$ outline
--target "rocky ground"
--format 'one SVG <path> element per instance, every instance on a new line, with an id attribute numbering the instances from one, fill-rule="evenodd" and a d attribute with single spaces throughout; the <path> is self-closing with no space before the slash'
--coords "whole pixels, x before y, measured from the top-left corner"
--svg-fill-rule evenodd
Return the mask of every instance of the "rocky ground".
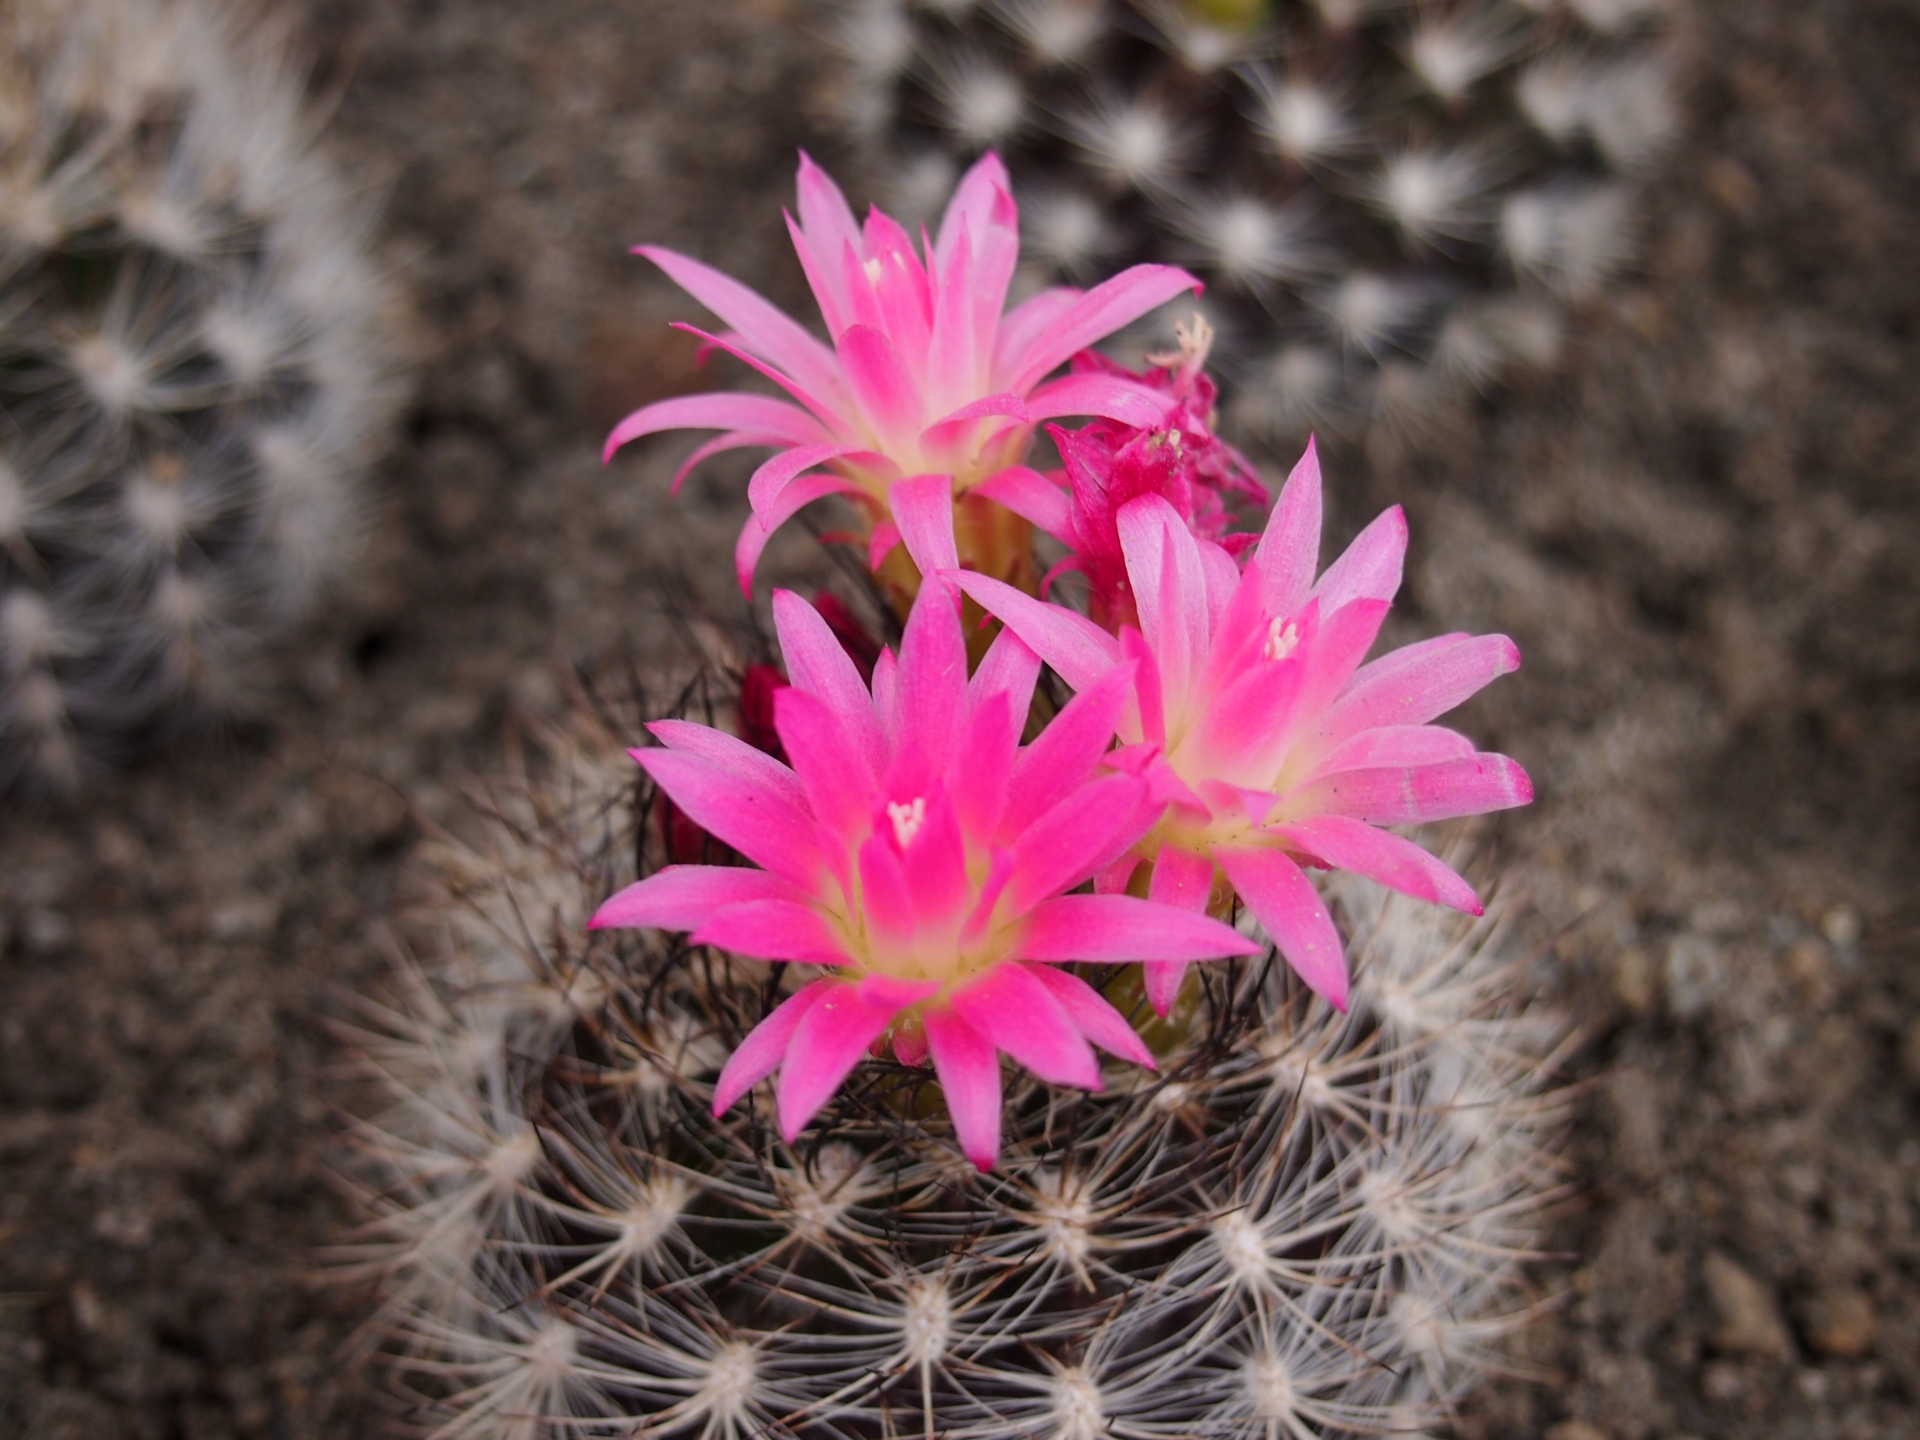
<path id="1" fill-rule="evenodd" d="M 1573 1149 L 1587 1192 L 1557 1227 L 1542 1286 L 1566 1297 L 1522 1342 L 1553 1383 L 1496 1382 L 1461 1420 L 1462 1434 L 1588 1440 L 1920 1434 L 1920 914 L 1906 886 L 1920 815 L 1920 288 L 1920 28 L 1898 0 L 1722 3 L 1689 13 L 1690 129 L 1655 197 L 1644 274 L 1580 318 L 1564 373 L 1505 394 L 1419 455 L 1334 444 L 1327 465 L 1344 533 L 1389 501 L 1406 502 L 1416 538 L 1402 630 L 1507 629 L 1528 657 L 1463 723 L 1534 771 L 1541 803 L 1497 832 L 1514 881 L 1539 910 L 1543 972 L 1581 1007 L 1586 1083 Z M 797 142 L 836 162 L 809 13 L 775 0 L 521 6 L 501 0 L 307 0 L 322 84 L 338 91 L 335 142 L 390 197 L 388 251 L 416 296 L 420 386 L 388 463 L 366 580 L 289 662 L 280 700 L 255 722 L 144 765 L 67 810 L 7 810 L 0 847 L 0 1437 L 364 1436 L 385 1412 L 348 1348 L 365 1297 L 310 1278 L 347 1212 L 326 1179 L 341 1089 L 323 1019 L 382 962 L 392 895 L 416 837 L 459 814 L 458 793 L 525 721 L 556 712 L 577 662 L 656 659 L 679 644 L 674 615 L 739 613 L 721 560 L 742 514 L 739 467 L 715 466 L 676 502 L 664 490 L 680 441 L 657 442 L 604 473 L 594 453 L 607 424 L 638 399 L 704 383 L 663 323 L 684 307 L 623 248 L 643 238 L 684 247 L 796 304 L 803 292 L 777 220 Z"/>

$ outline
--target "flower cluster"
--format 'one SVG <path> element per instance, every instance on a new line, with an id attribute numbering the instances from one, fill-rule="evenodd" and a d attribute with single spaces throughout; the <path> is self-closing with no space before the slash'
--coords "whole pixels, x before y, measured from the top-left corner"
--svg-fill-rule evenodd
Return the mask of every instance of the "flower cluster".
<path id="1" fill-rule="evenodd" d="M 748 393 L 684 397 L 644 407 L 616 428 L 608 448 L 669 427 L 722 428 L 687 461 L 750 444 L 777 448 L 748 485 L 753 511 L 735 556 L 745 588 L 770 531 L 812 499 L 848 494 L 867 517 L 870 559 L 912 582 L 884 589 L 905 615 L 901 648 L 857 665 L 846 612 L 776 591 L 772 607 L 789 683 L 763 675 L 742 710 L 747 739 L 677 720 L 650 726 L 659 746 L 633 752 L 682 819 L 746 859 L 747 865 L 671 864 L 609 899 L 592 923 L 689 931 L 694 943 L 802 967 L 803 982 L 755 1028 L 720 1071 L 716 1116 L 776 1071 L 779 1128 L 792 1140 L 868 1053 L 934 1067 L 963 1153 L 984 1171 L 995 1163 L 1000 1131 L 1002 1053 L 1051 1084 L 1099 1089 L 1096 1050 L 1150 1068 L 1155 1059 L 1133 1024 L 1074 964 L 1142 964 L 1145 998 L 1167 1017 L 1190 963 L 1255 951 L 1228 921 L 1244 906 L 1306 986 L 1344 1010 L 1349 982 L 1342 941 L 1308 870 L 1344 870 L 1415 897 L 1479 914 L 1475 892 L 1439 859 L 1386 827 L 1500 810 L 1532 799 L 1524 770 L 1432 721 L 1519 663 L 1506 636 L 1446 635 L 1367 661 L 1401 578 L 1408 531 L 1397 507 L 1379 517 L 1321 574 L 1319 458 L 1310 444 L 1258 535 L 1230 533 L 1234 507 L 1266 499 L 1249 463 L 1214 434 L 1204 325 L 1139 376 L 1085 348 L 1193 283 L 1180 270 L 1141 266 L 1089 291 L 1049 290 L 1003 315 L 1017 224 L 1003 168 L 989 155 L 965 178 L 935 237 L 920 248 L 879 211 L 857 227 L 837 188 L 803 156 L 794 240 L 835 344 L 831 349 L 737 283 L 671 251 L 643 250 L 732 327 L 710 339 L 777 381 L 797 404 Z M 1089 588 L 1085 613 L 1048 596 L 1031 549 L 1035 527 L 1061 543 Z M 1068 415 L 1092 417 L 1081 430 L 1048 426 L 1064 468 L 1046 475 L 1024 463 L 1037 424 Z M 1023 746 L 1043 663 L 1076 694 Z M 971 668 L 961 598 L 1001 627 Z"/>

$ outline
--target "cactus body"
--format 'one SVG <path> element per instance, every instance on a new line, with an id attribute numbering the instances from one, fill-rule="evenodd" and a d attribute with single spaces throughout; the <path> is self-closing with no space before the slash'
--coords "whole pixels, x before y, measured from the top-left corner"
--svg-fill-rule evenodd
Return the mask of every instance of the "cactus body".
<path id="1" fill-rule="evenodd" d="M 1658 4 L 1492 0 L 979 0 L 965 5 L 849 0 L 841 8 L 843 120 L 891 159 L 896 206 L 929 210 L 970 156 L 997 147 L 1027 184 L 1021 198 L 1030 283 L 1082 282 L 1130 259 L 1178 260 L 1212 282 L 1207 302 L 1243 423 L 1288 437 L 1313 426 L 1416 429 L 1478 388 L 1553 360 L 1561 304 L 1590 297 L 1633 256 L 1633 183 L 1678 126 Z"/>
<path id="2" fill-rule="evenodd" d="M 584 923 L 651 835 L 615 735 L 584 719 L 549 745 L 537 780 L 498 787 L 483 845 L 441 849 L 431 867 L 415 951 L 354 1038 L 391 1104 L 360 1126 L 360 1177 L 372 1218 L 347 1254 L 386 1287 L 385 1343 L 424 1431 L 474 1437 L 633 1433 L 697 1436 L 1299 1436 L 1414 1432 L 1436 1422 L 1498 1356 L 1498 1338 L 1529 1311 L 1521 1274 L 1544 1205 L 1562 1183 L 1554 1153 L 1563 1114 L 1542 1062 L 1560 1026 L 1519 997 L 1493 921 L 1473 922 L 1357 883 L 1336 893 L 1353 932 L 1356 998 L 1347 1017 L 1304 991 L 1272 955 L 1192 978 L 1172 1022 L 1147 1025 L 1160 1073 L 1110 1067 L 1105 1094 L 1058 1090 L 1011 1070 L 1001 1163 L 984 1177 L 962 1158 L 928 1071 L 869 1060 L 792 1148 L 777 1139 L 765 1090 L 716 1121 L 709 1110 L 719 1063 L 794 976 L 768 984 L 765 967 Z M 1089 977 L 1148 1022 L 1135 967 Z"/>
<path id="3" fill-rule="evenodd" d="M 359 514 L 354 483 L 393 408 L 393 361 L 383 327 L 391 297 L 365 253 L 371 216 L 313 147 L 315 124 L 282 40 L 202 0 L 21 0 L 0 17 L 0 779 L 69 786 L 126 740 L 201 715 L 231 711 L 266 645 L 304 612 L 350 551 Z"/>

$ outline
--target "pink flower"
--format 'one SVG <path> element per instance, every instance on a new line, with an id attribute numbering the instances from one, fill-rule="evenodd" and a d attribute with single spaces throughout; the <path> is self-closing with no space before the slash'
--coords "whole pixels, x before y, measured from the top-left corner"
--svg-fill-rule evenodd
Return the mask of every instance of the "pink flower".
<path id="1" fill-rule="evenodd" d="M 903 477 L 948 475 L 955 496 L 977 491 L 991 498 L 994 478 L 1020 462 L 1037 422 L 1074 414 L 1146 425 L 1166 413 L 1168 396 L 1133 377 L 1087 372 L 1045 378 L 1076 353 L 1199 282 L 1175 267 L 1139 265 L 1085 293 L 1057 287 L 1002 313 L 1018 254 L 1017 215 L 1004 165 L 990 153 L 966 174 L 923 256 L 902 226 L 875 209 L 859 227 L 837 186 L 802 153 L 798 178 L 798 221 L 787 218 L 793 241 L 833 342 L 830 348 L 754 292 L 691 258 L 655 246 L 638 249 L 730 327 L 718 337 L 681 325 L 775 381 L 792 401 L 745 393 L 714 393 L 666 399 L 637 410 L 612 430 L 605 454 L 641 436 L 682 427 L 723 431 L 694 451 L 674 481 L 715 452 L 753 446 L 777 447 L 748 483 L 753 512 L 736 548 L 736 569 L 745 590 L 770 534 L 810 501 L 835 493 L 851 496 L 868 514 L 875 567 L 899 537 L 891 523 L 890 490 Z"/>
<path id="2" fill-rule="evenodd" d="M 1138 380 L 1166 393 L 1172 403 L 1165 417 L 1145 427 L 1116 420 L 1095 420 L 1076 432 L 1056 426 L 1046 427 L 1063 459 L 1064 471 L 1043 478 L 1030 471 L 1008 473 L 997 485 L 1000 501 L 1051 535 L 1072 553 L 1047 578 L 1075 569 L 1087 577 L 1091 617 L 1109 631 L 1138 620 L 1118 531 L 1117 513 L 1130 500 L 1149 493 L 1163 497 L 1197 536 L 1219 542 L 1235 555 L 1255 541 L 1252 535 L 1226 535 L 1233 518 L 1226 503 L 1231 497 L 1265 509 L 1267 492 L 1246 458 L 1211 431 L 1218 391 L 1203 369 L 1213 335 L 1199 316 L 1192 330 L 1176 325 L 1180 351 L 1151 358 L 1156 368 L 1139 376 L 1093 352 L 1085 352 L 1072 362 L 1075 373 L 1101 373 Z"/>
<path id="3" fill-rule="evenodd" d="M 1431 722 L 1519 664 L 1518 650 L 1506 636 L 1448 635 L 1409 646 L 1363 665 L 1400 582 L 1407 536 L 1399 508 L 1382 513 L 1315 582 L 1322 509 L 1319 466 L 1311 444 L 1285 487 L 1243 575 L 1222 547 L 1198 538 L 1164 497 L 1148 494 L 1121 506 L 1116 522 L 1141 625 L 1112 636 L 1086 618 L 973 573 L 956 576 L 964 591 L 1026 641 L 1074 688 L 1089 692 L 1132 667 L 1131 698 L 1116 727 L 1126 746 L 1113 759 L 1150 782 L 1156 820 L 1139 847 L 1100 877 L 1101 890 L 1123 889 L 1140 860 L 1153 862 L 1150 898 L 1203 911 L 1220 874 L 1247 905 L 1306 984 L 1344 1009 L 1348 982 L 1341 941 L 1303 866 L 1345 869 L 1418 897 L 1479 914 L 1479 900 L 1459 876 L 1421 848 L 1378 827 L 1494 811 L 1530 802 L 1532 786 L 1521 766 Z M 1184 963 L 1148 962 L 1147 993 L 1163 1015 L 1177 991 Z"/>
<path id="4" fill-rule="evenodd" d="M 774 594 L 776 624 L 792 685 L 775 693 L 775 724 L 792 768 L 714 729 L 666 720 L 649 727 L 664 748 L 634 751 L 636 760 L 694 821 L 761 868 L 673 865 L 613 896 L 592 923 L 692 931 L 693 942 L 830 969 L 783 1003 L 751 1033 L 722 1069 L 713 1103 L 716 1116 L 776 1068 L 778 1123 L 791 1141 L 871 1047 L 887 1039 L 904 1064 L 932 1058 L 964 1153 L 984 1171 L 998 1153 L 1001 1050 L 1050 1083 L 1099 1089 L 1093 1046 L 1151 1068 L 1152 1056 L 1119 1012 L 1058 962 L 1151 959 L 1175 964 L 1253 950 L 1234 930 L 1190 911 L 1118 895 L 1066 894 L 1127 852 L 1151 822 L 1143 778 L 1099 771 L 1132 678 L 1124 666 L 1085 688 L 1029 747 L 1018 746 L 1040 662 L 1014 635 L 1002 633 L 970 682 L 956 596 L 943 581 L 925 585 L 909 617 L 899 656 L 881 651 L 869 691 L 820 614 L 788 591 Z"/>

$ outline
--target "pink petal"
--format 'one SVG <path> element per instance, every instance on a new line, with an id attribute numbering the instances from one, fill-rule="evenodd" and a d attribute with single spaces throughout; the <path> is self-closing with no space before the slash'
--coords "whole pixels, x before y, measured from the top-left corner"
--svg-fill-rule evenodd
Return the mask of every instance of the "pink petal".
<path id="1" fill-rule="evenodd" d="M 627 415 L 610 433 L 603 452 L 603 462 L 631 440 L 663 431 L 684 428 L 755 431 L 777 436 L 782 443 L 800 445 L 822 443 L 831 439 L 815 419 L 800 407 L 771 397 L 746 393 L 715 392 L 667 399 L 646 406 Z"/>
<path id="2" fill-rule="evenodd" d="M 811 692 L 790 685 L 774 693 L 774 726 L 817 822 L 849 849 L 870 830 L 872 812 L 882 799 L 877 776 L 868 769 L 858 747 L 831 706 Z M 870 706 L 864 704 L 868 720 L 871 724 Z"/>
<path id="3" fill-rule="evenodd" d="M 727 907 L 714 913 L 690 938 L 690 944 L 711 946 L 758 959 L 830 965 L 847 964 L 851 959 L 844 939 L 813 906 L 786 899 L 765 899 Z"/>
<path id="4" fill-rule="evenodd" d="M 1214 866 L 1211 856 L 1199 855 L 1164 845 L 1155 857 L 1148 898 L 1151 902 L 1198 914 L 1204 914 L 1211 894 Z M 1189 962 L 1182 960 L 1169 961 L 1146 961 L 1143 966 L 1144 987 L 1149 1001 L 1160 1016 L 1166 1017 L 1176 999 Z"/>
<path id="5" fill-rule="evenodd" d="M 1374 519 L 1322 576 L 1313 590 L 1328 614 L 1354 600 L 1390 601 L 1399 589 L 1408 539 L 1406 520 L 1400 507 L 1395 505 Z"/>
<path id="6" fill-rule="evenodd" d="M 1241 584 L 1242 573 L 1233 555 L 1216 542 L 1197 540 L 1204 573 L 1209 634 L 1219 626 Z"/>
<path id="7" fill-rule="evenodd" d="M 1477 752 L 1471 739 L 1459 733 L 1439 726 L 1389 726 L 1357 734 L 1331 751 L 1302 778 L 1311 779 L 1349 769 L 1407 768 L 1466 758 Z"/>
<path id="8" fill-rule="evenodd" d="M 792 880 L 804 890 L 811 890 L 826 866 L 817 845 L 813 819 L 781 794 L 748 776 L 694 756 L 661 749 L 636 752 L 639 762 L 693 822 L 765 869 Z"/>
<path id="9" fill-rule="evenodd" d="M 736 866 L 671 865 L 621 890 L 604 902 L 589 922 L 589 929 L 643 927 L 680 931 L 696 929 L 712 912 L 727 906 L 772 899 L 799 901 L 806 894 L 784 879 L 762 870 Z"/>
<path id="10" fill-rule="evenodd" d="M 688 721 L 665 719 L 648 723 L 647 731 L 667 749 L 704 760 L 724 770 L 732 771 L 773 793 L 788 804 L 804 811 L 808 804 L 804 785 L 791 769 L 763 751 L 722 730 Z M 643 749 L 628 752 L 638 763 L 645 764 Z"/>
<path id="11" fill-rule="evenodd" d="M 874 712 L 881 731 L 885 747 L 890 756 L 897 746 L 899 730 L 898 701 L 898 662 L 892 649 L 883 649 L 875 663 L 872 675 L 872 693 Z"/>
<path id="12" fill-rule="evenodd" d="M 1012 847 L 1016 867 L 1006 895 L 1013 914 L 1022 914 L 1038 903 L 1082 883 L 1127 850 L 1157 817 L 1140 811 L 1147 786 L 1133 776 L 1110 775 L 1082 786 L 1021 830 Z"/>
<path id="13" fill-rule="evenodd" d="M 974 488 L 972 492 L 992 500 L 1025 519 L 1056 540 L 1067 543 L 1071 540 L 1071 504 L 1065 491 L 1039 473 L 1026 466 L 1013 466 L 1000 471 Z"/>
<path id="14" fill-rule="evenodd" d="M 924 1015 L 928 1046 L 962 1152 L 982 1173 L 991 1169 L 997 1156 L 1000 1136 L 1002 1090 L 999 1064 L 994 1046 L 951 1010 L 936 1007 Z"/>
<path id="15" fill-rule="evenodd" d="M 1010 373 L 1010 361 L 1029 347 L 1080 300 L 1083 292 L 1073 287 L 1051 287 L 1039 292 L 1006 313 L 998 326 L 992 360 L 992 373 L 997 376 Z"/>
<path id="16" fill-rule="evenodd" d="M 804 1016 L 830 989 L 844 982 L 824 977 L 803 987 L 763 1019 L 725 1062 L 716 1084 L 711 1114 L 717 1119 L 754 1085 L 779 1068 L 795 1030 Z"/>
<path id="17" fill-rule="evenodd" d="M 975 703 L 962 725 L 946 775 L 946 790 L 953 798 L 962 831 L 974 845 L 984 845 L 995 836 L 1005 806 L 1008 784 L 1024 715 L 1016 717 L 1005 693 L 996 692 Z"/>
<path id="18" fill-rule="evenodd" d="M 694 448 L 677 468 L 670 483 L 670 494 L 678 495 L 691 472 L 707 459 L 715 455 L 738 449 L 760 447 L 780 447 L 789 443 L 785 438 L 760 432 L 732 431 L 709 439 Z"/>
<path id="19" fill-rule="evenodd" d="M 1031 744 L 1021 749 L 1015 758 L 1000 833 L 1010 842 L 1085 783 L 1107 750 L 1128 692 L 1129 671 L 1116 668 L 1068 703 Z"/>
<path id="20" fill-rule="evenodd" d="M 895 1027 L 892 1037 L 892 1047 L 897 1061 L 905 1066 L 916 1067 L 923 1065 L 928 1057 L 928 1046 L 924 1027 L 906 1026 Z"/>
<path id="21" fill-rule="evenodd" d="M 1012 630 L 1004 628 L 991 644 L 969 683 L 969 703 L 976 708 L 986 704 L 993 695 L 1004 695 L 1018 727 L 1024 728 L 1041 665 L 1039 657 Z"/>
<path id="22" fill-rule="evenodd" d="M 908 552 L 924 577 L 958 568 L 951 475 L 928 474 L 897 482 L 889 488 L 888 502 Z"/>
<path id="23" fill-rule="evenodd" d="M 886 779 L 888 786 L 909 786 L 909 793 L 922 793 L 945 768 L 949 738 L 965 708 L 968 679 L 968 664 L 957 604 L 949 586 L 937 574 L 926 578 L 909 614 L 902 639 L 897 674 L 897 733 L 894 773 Z"/>
<path id="24" fill-rule="evenodd" d="M 1089 688 L 1120 661 L 1118 642 L 1090 620 L 1060 606 L 1042 602 L 1002 582 L 974 572 L 961 571 L 954 577 L 960 588 L 986 610 L 1007 625 L 1075 690 Z"/>
<path id="25" fill-rule="evenodd" d="M 1214 857 L 1242 899 L 1278 947 L 1286 961 L 1310 988 L 1344 1012 L 1348 1002 L 1348 978 L 1340 936 L 1312 883 L 1296 863 L 1277 848 L 1215 846 Z"/>
<path id="26" fill-rule="evenodd" d="M 749 480 L 747 490 L 748 501 L 756 512 L 764 511 L 776 502 L 784 490 L 805 471 L 842 457 L 859 457 L 862 461 L 886 463 L 884 458 L 864 451 L 859 447 L 828 443 L 795 447 L 771 457 L 757 468 Z"/>
<path id="27" fill-rule="evenodd" d="M 1093 1090 L 1100 1089 L 1099 1065 L 1084 1037 L 1049 988 L 1032 976 L 1026 966 L 1004 963 L 995 966 L 979 979 L 954 991 L 949 1002 L 952 1012 L 996 1047 L 1049 1083 Z"/>
<path id="28" fill-rule="evenodd" d="M 839 354 L 849 383 L 860 406 L 884 446 L 893 445 L 907 446 L 916 441 L 924 425 L 923 399 L 916 378 L 887 335 L 871 325 L 853 325 L 838 337 Z"/>
<path id="29" fill-rule="evenodd" d="M 693 335 L 702 341 L 705 348 L 718 350 L 732 356 L 779 386 L 809 411 L 831 435 L 852 434 L 858 428 L 852 424 L 856 407 L 837 378 L 834 387 L 824 394 L 817 393 L 786 372 L 770 364 L 726 335 L 715 334 L 685 322 L 673 322 L 669 328 Z"/>
<path id="30" fill-rule="evenodd" d="M 1011 192 L 1011 181 L 1005 166 L 997 154 L 988 152 L 972 165 L 958 184 L 941 218 L 935 242 L 935 256 L 943 266 L 965 234 L 984 235 L 991 225 L 1007 223 L 999 202 Z"/>
<path id="31" fill-rule="evenodd" d="M 944 411 L 981 390 L 980 338 L 975 326 L 971 289 L 973 285 L 973 238 L 963 230 L 957 236 L 948 251 L 935 257 L 937 277 L 932 330 L 928 354 L 926 380 L 930 408 Z M 950 443 L 954 437 L 950 431 L 938 438 Z"/>
<path id="32" fill-rule="evenodd" d="M 1196 278 L 1177 268 L 1158 265 L 1137 265 L 1101 283 L 1079 298 L 1019 353 L 1008 356 L 1009 377 L 1003 387 L 1024 393 L 1069 358 L 1189 289 L 1197 294 L 1204 288 Z"/>
<path id="33" fill-rule="evenodd" d="M 1157 1067 L 1152 1053 L 1120 1012 L 1090 985 L 1078 977 L 1044 964 L 1025 964 L 1021 968 L 1049 991 L 1082 1035 L 1108 1053 L 1151 1070 Z"/>
<path id="34" fill-rule="evenodd" d="M 927 426 L 920 436 L 922 449 L 938 449 L 963 439 L 978 420 L 996 417 L 1008 418 L 1019 424 L 1031 424 L 1032 418 L 1022 397 L 1012 392 L 1004 392 L 974 400 Z"/>
<path id="35" fill-rule="evenodd" d="M 1086 416 L 1109 419 L 1143 430 L 1165 423 L 1171 397 L 1139 381 L 1097 373 L 1068 374 L 1035 388 L 1029 398 L 1029 411 L 1034 421 L 1070 416 Z"/>
<path id="36" fill-rule="evenodd" d="M 1165 745 L 1167 734 L 1160 665 L 1141 633 L 1131 625 L 1122 625 L 1119 634 L 1123 659 L 1133 665 L 1134 699 L 1137 709 L 1139 730 L 1144 742 L 1157 748 Z"/>
<path id="37" fill-rule="evenodd" d="M 919 919 L 905 860 L 888 836 L 878 827 L 859 847 L 858 864 L 861 882 L 860 905 L 867 929 L 870 948 L 905 951 L 913 945 Z"/>
<path id="38" fill-rule="evenodd" d="M 1186 713 L 1202 661 L 1208 652 L 1208 617 L 1205 573 L 1194 535 L 1170 504 L 1156 493 L 1133 498 L 1121 507 L 1115 519 L 1144 635 L 1157 660 L 1165 705 L 1171 719 Z"/>
<path id="39" fill-rule="evenodd" d="M 924 819 L 905 853 L 905 875 L 921 935 L 957 934 L 971 909 L 972 887 L 967 868 L 967 853 L 951 796 L 942 789 L 927 801 Z"/>
<path id="40" fill-rule="evenodd" d="M 1350 770 L 1328 775 L 1291 791 L 1284 798 L 1284 815 L 1303 819 L 1320 814 L 1344 815 L 1376 825 L 1412 824 L 1502 810 L 1530 803 L 1533 797 L 1532 783 L 1520 765 L 1502 754 L 1479 754 L 1469 758 L 1420 767 Z"/>
<path id="41" fill-rule="evenodd" d="M 1203 960 L 1257 953 L 1259 949 L 1230 927 L 1212 919 L 1124 895 L 1071 895 L 1044 901 L 1027 916 L 1016 958 L 1032 961 L 1122 963 L 1145 960 Z"/>
<path id="42" fill-rule="evenodd" d="M 1344 816 L 1325 815 L 1266 831 L 1285 841 L 1290 847 L 1335 868 L 1358 874 L 1405 894 L 1479 916 L 1484 911 L 1472 888 L 1457 873 L 1422 848 L 1405 839 Z"/>
<path id="43" fill-rule="evenodd" d="M 886 753 L 870 694 L 856 666 L 819 612 L 803 598 L 791 591 L 775 590 L 772 605 L 777 635 L 792 687 L 818 696 L 836 715 L 852 746 L 851 755 L 876 785 L 886 769 Z"/>
<path id="44" fill-rule="evenodd" d="M 1307 448 L 1289 476 L 1274 507 L 1256 553 L 1262 609 L 1268 617 L 1290 617 L 1307 601 L 1317 568 L 1322 525 L 1322 480 L 1315 441 L 1310 438 Z"/>
<path id="45" fill-rule="evenodd" d="M 751 289 L 700 262 L 661 247 L 640 246 L 634 252 L 652 261 L 682 288 L 721 318 L 759 358 L 783 370 L 802 386 L 831 403 L 845 398 L 833 352 L 788 316 Z"/>
<path id="46" fill-rule="evenodd" d="M 768 507 L 749 515 L 736 544 L 735 558 L 736 576 L 745 595 L 751 598 L 753 577 L 758 561 L 775 530 L 808 504 L 828 496 L 856 491 L 860 488 L 849 480 L 830 474 L 815 474 L 802 477 L 791 482 Z"/>
<path id="47" fill-rule="evenodd" d="M 1423 724 L 1456 707 L 1493 680 L 1519 668 L 1519 652 L 1511 640 L 1502 635 L 1476 636 L 1453 634 L 1403 647 L 1364 666 L 1330 707 L 1315 731 L 1316 744 L 1338 743 L 1359 732 L 1390 726 L 1409 726 Z"/>
<path id="48" fill-rule="evenodd" d="M 901 534 L 898 526 L 891 518 L 876 523 L 869 537 L 868 547 L 869 551 L 868 562 L 870 572 L 877 572 L 886 558 L 901 542 Z"/>
<path id="49" fill-rule="evenodd" d="M 796 248 L 830 332 L 836 334 L 848 323 L 845 299 L 827 277 L 846 246 L 859 244 L 859 226 L 836 183 L 802 151 L 796 185 L 799 222 L 797 227 L 789 220 Z"/>
<path id="50" fill-rule="evenodd" d="M 778 1121 L 783 1138 L 791 1142 L 832 1095 L 901 1009 L 938 990 L 938 985 L 913 986 L 897 981 L 875 984 L 884 977 L 870 976 L 859 982 L 832 985 L 801 1018 L 786 1049 L 777 1089 Z"/>

